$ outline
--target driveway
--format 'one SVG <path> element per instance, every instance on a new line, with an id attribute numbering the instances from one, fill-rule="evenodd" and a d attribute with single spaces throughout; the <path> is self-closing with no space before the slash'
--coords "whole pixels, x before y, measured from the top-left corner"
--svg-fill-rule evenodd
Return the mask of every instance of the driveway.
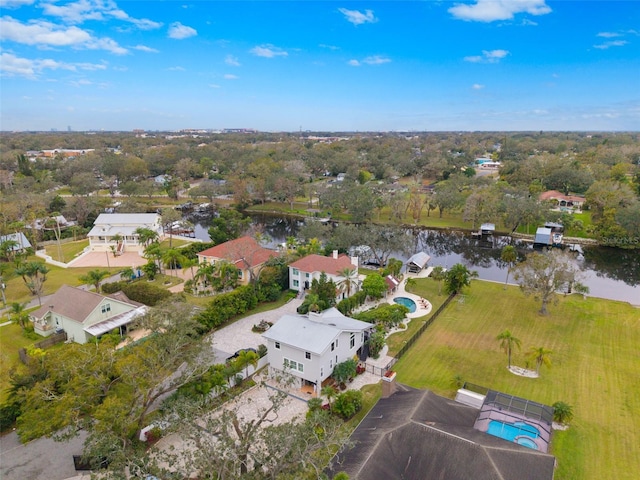
<path id="1" fill-rule="evenodd" d="M 301 299 L 295 298 L 283 306 L 273 310 L 248 316 L 216 331 L 209 337 L 215 356 L 215 363 L 224 363 L 228 357 L 237 351 L 242 349 L 251 348 L 257 349 L 258 345 L 266 343 L 261 337 L 261 333 L 255 333 L 251 330 L 253 326 L 264 320 L 268 322 L 275 323 L 285 314 L 295 314 L 297 309 L 302 303 Z"/>

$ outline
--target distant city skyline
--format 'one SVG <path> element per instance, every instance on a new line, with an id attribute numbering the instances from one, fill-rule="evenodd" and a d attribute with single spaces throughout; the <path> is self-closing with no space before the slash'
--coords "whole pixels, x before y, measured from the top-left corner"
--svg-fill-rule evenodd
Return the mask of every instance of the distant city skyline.
<path id="1" fill-rule="evenodd" d="M 0 0 L 0 130 L 115 131 L 243 128 L 264 131 L 640 131 L 640 9 L 635 1 L 462 0 L 458 2 L 438 1 L 224 1 Z"/>

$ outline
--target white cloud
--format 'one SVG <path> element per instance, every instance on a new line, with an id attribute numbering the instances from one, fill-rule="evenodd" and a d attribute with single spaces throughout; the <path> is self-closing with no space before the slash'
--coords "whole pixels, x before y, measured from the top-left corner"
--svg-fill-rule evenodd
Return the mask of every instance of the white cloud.
<path id="1" fill-rule="evenodd" d="M 485 85 L 474 83 L 471 88 L 475 90 L 480 90 L 485 88 Z"/>
<path id="2" fill-rule="evenodd" d="M 601 32 L 597 34 L 598 37 L 611 38 L 618 37 L 622 36 L 622 34 L 614 32 Z"/>
<path id="3" fill-rule="evenodd" d="M 133 47 L 130 48 L 134 48 L 133 49 L 149 53 L 159 53 L 159 50 L 143 45 L 137 45 Z"/>
<path id="4" fill-rule="evenodd" d="M 498 63 L 502 59 L 506 57 L 510 52 L 506 50 L 501 49 L 491 50 L 492 51 L 483 50 L 482 55 L 468 56 L 464 57 L 464 61 L 475 63 Z"/>
<path id="5" fill-rule="evenodd" d="M 169 67 L 168 70 L 171 71 L 185 71 L 185 68 L 184 68 L 180 66 L 176 66 L 172 67 Z"/>
<path id="6" fill-rule="evenodd" d="M 225 74 L 223 77 L 224 79 L 229 80 L 234 80 L 239 78 L 238 76 L 231 74 Z"/>
<path id="7" fill-rule="evenodd" d="M 348 65 L 357 67 L 361 66 L 360 62 L 358 60 L 354 59 L 348 61 Z"/>
<path id="8" fill-rule="evenodd" d="M 32 59 L 22 58 L 10 53 L 3 52 L 0 56 L 0 71 L 3 75 L 10 76 L 22 76 L 30 78 L 36 78 L 36 76 L 45 70 L 61 70 L 76 71 L 83 70 L 87 71 L 104 70 L 107 68 L 106 64 L 76 63 L 71 63 L 61 62 L 51 59 Z"/>
<path id="9" fill-rule="evenodd" d="M 4 41 L 12 41 L 23 44 L 44 47 L 55 46 L 53 47 L 70 46 L 77 48 L 98 49 L 106 50 L 116 54 L 124 54 L 128 53 L 127 49 L 121 47 L 113 40 L 109 38 L 95 38 L 86 31 L 74 26 L 69 27 L 56 25 L 52 23 L 43 21 L 34 21 L 24 24 L 10 17 L 4 16 L 1 20 L 0 39 Z"/>
<path id="10" fill-rule="evenodd" d="M 625 45 L 629 43 L 628 41 L 624 40 L 611 40 L 613 41 L 608 41 L 601 44 L 595 45 L 594 44 L 594 48 L 601 49 L 607 49 L 613 47 L 620 47 Z"/>
<path id="11" fill-rule="evenodd" d="M 454 17 L 462 20 L 471 21 L 490 22 L 498 20 L 508 20 L 513 19 L 515 14 L 522 13 L 526 13 L 532 15 L 542 15 L 550 13 L 552 11 L 550 7 L 546 5 L 545 0 L 476 0 L 476 4 L 458 4 L 448 9 L 448 10 Z"/>
<path id="12" fill-rule="evenodd" d="M 375 55 L 377 56 L 369 56 L 362 60 L 362 62 L 371 65 L 379 65 L 391 62 L 391 59 L 384 57 L 379 56 Z"/>
<path id="13" fill-rule="evenodd" d="M 340 47 L 331 45 L 323 44 L 319 44 L 319 47 L 328 49 L 333 51 L 340 50 Z"/>
<path id="14" fill-rule="evenodd" d="M 215 89 L 221 88 L 221 86 L 217 84 L 209 84 L 209 87 L 212 88 L 217 88 Z"/>
<path id="15" fill-rule="evenodd" d="M 183 25 L 179 22 L 175 22 L 170 25 L 168 33 L 169 38 L 176 39 L 185 39 L 197 35 L 197 31 L 191 27 Z"/>
<path id="16" fill-rule="evenodd" d="M 69 23 L 82 23 L 87 20 L 105 21 L 112 18 L 131 23 L 143 30 L 148 30 L 160 28 L 163 24 L 147 19 L 137 19 L 131 17 L 117 6 L 115 2 L 111 0 L 79 0 L 63 5 L 58 5 L 54 2 L 42 3 L 43 12 L 47 15 L 59 17 Z"/>
<path id="17" fill-rule="evenodd" d="M 269 58 L 273 58 L 279 56 L 284 56 L 284 57 L 288 56 L 288 53 L 280 48 L 274 46 L 270 44 L 264 44 L 266 45 L 257 46 L 250 50 L 250 53 L 260 57 Z"/>
<path id="18" fill-rule="evenodd" d="M 366 10 L 363 12 L 356 10 L 349 10 L 345 8 L 339 8 L 338 11 L 344 15 L 347 21 L 355 25 L 358 25 L 366 23 L 375 23 L 378 19 L 374 15 L 373 10 Z"/>
<path id="19" fill-rule="evenodd" d="M 29 5 L 35 2 L 35 0 L 0 0 L 0 8 L 18 8 L 24 5 Z"/>
<path id="20" fill-rule="evenodd" d="M 240 62 L 239 62 L 238 58 L 232 55 L 227 55 L 225 59 L 225 63 L 228 65 L 237 67 L 241 66 Z"/>

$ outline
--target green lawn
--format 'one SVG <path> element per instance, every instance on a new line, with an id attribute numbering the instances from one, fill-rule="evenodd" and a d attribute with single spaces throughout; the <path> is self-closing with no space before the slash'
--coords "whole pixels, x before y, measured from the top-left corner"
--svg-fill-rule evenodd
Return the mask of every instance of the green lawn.
<path id="1" fill-rule="evenodd" d="M 640 326 L 638 310 L 626 303 L 589 298 L 585 300 L 576 295 L 560 298 L 559 304 L 550 306 L 550 316 L 538 316 L 539 303 L 523 296 L 517 287 L 505 287 L 498 283 L 474 281 L 463 302 L 454 301 L 395 366 L 400 382 L 416 387 L 425 388 L 452 397 L 455 391 L 451 381 L 457 375 L 470 382 L 549 405 L 561 399 L 574 407 L 575 417 L 568 431 L 554 433 L 551 449 L 558 461 L 555 479 L 635 479 L 640 468 L 638 449 L 640 443 L 640 364 Z M 522 341 L 522 352 L 515 352 L 512 360 L 515 365 L 525 366 L 526 352 L 531 347 L 544 347 L 553 351 L 551 368 L 542 367 L 541 378 L 532 379 L 515 376 L 506 369 L 507 357 L 499 348 L 495 337 L 506 328 Z"/>
<path id="2" fill-rule="evenodd" d="M 61 245 L 62 258 L 59 257 L 58 245 L 49 245 L 45 247 L 46 253 L 53 258 L 53 260 L 59 261 L 67 263 L 74 259 L 78 255 L 89 245 L 89 239 L 84 239 L 78 241 L 65 243 Z"/>
<path id="3" fill-rule="evenodd" d="M 0 327 L 0 404 L 2 404 L 6 398 L 6 391 L 9 386 L 9 378 L 11 370 L 20 364 L 18 354 L 18 350 L 34 343 L 34 341 L 29 339 L 22 335 L 22 330 L 18 325 L 13 324 Z M 2 322 L 7 320 L 3 317 Z"/>

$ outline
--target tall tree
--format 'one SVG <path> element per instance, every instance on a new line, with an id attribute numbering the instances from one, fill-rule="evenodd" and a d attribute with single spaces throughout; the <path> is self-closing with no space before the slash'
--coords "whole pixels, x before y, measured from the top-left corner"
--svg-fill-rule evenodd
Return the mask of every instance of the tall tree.
<path id="1" fill-rule="evenodd" d="M 25 284 L 31 293 L 33 295 L 37 295 L 40 306 L 41 304 L 41 297 L 49 270 L 43 262 L 30 261 L 32 262 L 22 263 L 15 270 L 17 275 L 21 276 Z"/>
<path id="2" fill-rule="evenodd" d="M 110 271 L 106 270 L 95 269 L 90 271 L 85 275 L 80 276 L 79 279 L 86 284 L 93 285 L 97 293 L 100 293 L 101 287 L 101 282 L 110 275 Z"/>
<path id="3" fill-rule="evenodd" d="M 496 338 L 500 343 L 500 347 L 504 350 L 508 357 L 508 368 L 511 369 L 511 357 L 513 348 L 516 347 L 520 349 L 521 345 L 521 341 L 517 338 L 507 329 L 500 333 Z"/>
<path id="4" fill-rule="evenodd" d="M 510 245 L 507 245 L 502 248 L 501 253 L 501 261 L 505 263 L 507 267 L 507 273 L 505 281 L 505 289 L 508 282 L 509 276 L 514 265 L 517 260 L 517 252 L 514 246 Z"/>
<path id="5" fill-rule="evenodd" d="M 464 265 L 460 263 L 457 263 L 450 268 L 445 274 L 445 280 L 444 280 L 446 292 L 450 294 L 454 293 L 458 293 L 465 287 L 469 286 L 471 283 L 471 279 L 478 276 L 477 271 L 471 271 Z"/>
<path id="6" fill-rule="evenodd" d="M 544 315 L 548 314 L 547 305 L 556 299 L 555 294 L 561 287 L 573 284 L 576 280 L 578 269 L 570 255 L 556 249 L 542 253 L 536 252 L 529 254 L 526 260 L 514 268 L 514 278 L 525 295 L 533 297 L 541 302 L 540 314 Z"/>
<path id="7" fill-rule="evenodd" d="M 338 277 L 339 276 L 343 278 L 337 284 L 338 291 L 345 294 L 349 298 L 354 290 L 355 291 L 358 287 L 359 283 L 357 271 L 356 267 L 346 267 L 337 273 Z"/>
<path id="8" fill-rule="evenodd" d="M 551 366 L 551 361 L 549 357 L 553 352 L 543 347 L 531 347 L 529 354 L 529 356 L 536 364 L 536 373 L 540 374 L 539 373 L 541 365 Z"/>

